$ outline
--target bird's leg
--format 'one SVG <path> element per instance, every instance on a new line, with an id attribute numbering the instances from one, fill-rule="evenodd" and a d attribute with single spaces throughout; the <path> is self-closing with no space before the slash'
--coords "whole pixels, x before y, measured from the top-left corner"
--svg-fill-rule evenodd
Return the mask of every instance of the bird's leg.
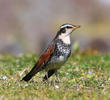
<path id="1" fill-rule="evenodd" d="M 52 76 L 55 72 L 55 70 L 48 70 L 46 74 L 43 79 L 43 81 L 48 80 L 48 78 Z"/>
<path id="2" fill-rule="evenodd" d="M 46 78 L 48 81 L 49 76 L 48 78 L 48 71 L 46 71 Z"/>
<path id="3" fill-rule="evenodd" d="M 46 73 L 44 79 L 43 77 L 43 81 L 48 80 L 49 76 L 48 75 L 48 70 L 46 70 Z"/>
<path id="4" fill-rule="evenodd" d="M 57 80 L 57 82 L 60 82 L 60 78 L 59 78 L 57 70 L 56 69 L 55 73 Z"/>
<path id="5" fill-rule="evenodd" d="M 48 82 L 48 78 L 49 78 L 48 74 L 48 70 L 46 70 L 46 73 L 44 79 L 43 77 L 43 81 L 46 85 Z"/>

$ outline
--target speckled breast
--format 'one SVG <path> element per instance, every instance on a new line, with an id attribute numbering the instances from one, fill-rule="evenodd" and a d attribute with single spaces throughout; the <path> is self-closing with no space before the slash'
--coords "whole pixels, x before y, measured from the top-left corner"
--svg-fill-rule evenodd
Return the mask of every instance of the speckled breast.
<path id="1" fill-rule="evenodd" d="M 67 60 L 71 53 L 71 45 L 64 44 L 61 40 L 57 40 L 55 45 L 55 49 L 53 54 L 52 55 L 50 60 L 48 64 L 48 67 L 46 68 L 51 69 L 57 69 L 61 67 Z"/>

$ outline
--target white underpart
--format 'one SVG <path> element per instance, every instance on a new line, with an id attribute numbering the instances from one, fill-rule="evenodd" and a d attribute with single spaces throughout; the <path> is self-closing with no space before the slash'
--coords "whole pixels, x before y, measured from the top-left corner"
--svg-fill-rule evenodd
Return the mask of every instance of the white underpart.
<path id="1" fill-rule="evenodd" d="M 59 56 L 58 60 L 60 61 L 64 61 L 64 56 Z"/>
<path id="2" fill-rule="evenodd" d="M 71 43 L 70 38 L 70 34 L 61 34 L 60 36 L 59 34 L 59 39 L 61 39 L 64 43 L 69 44 Z"/>

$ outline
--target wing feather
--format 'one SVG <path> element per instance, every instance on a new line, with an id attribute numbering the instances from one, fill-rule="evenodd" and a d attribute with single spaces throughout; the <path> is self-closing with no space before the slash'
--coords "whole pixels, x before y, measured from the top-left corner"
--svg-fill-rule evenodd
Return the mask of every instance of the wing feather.
<path id="1" fill-rule="evenodd" d="M 40 57 L 38 61 L 34 66 L 32 69 L 32 70 L 21 80 L 28 81 L 38 72 L 43 68 L 41 67 L 44 67 L 46 63 L 48 63 L 49 60 L 54 51 L 55 47 L 54 43 L 53 45 L 52 43 Z"/>

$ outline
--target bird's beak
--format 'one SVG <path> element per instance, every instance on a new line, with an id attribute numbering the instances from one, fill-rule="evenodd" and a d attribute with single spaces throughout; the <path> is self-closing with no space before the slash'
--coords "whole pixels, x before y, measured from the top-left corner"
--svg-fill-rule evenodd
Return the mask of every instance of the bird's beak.
<path id="1" fill-rule="evenodd" d="M 81 27 L 79 26 L 78 24 L 77 26 L 73 26 L 72 29 L 77 29 Z"/>

